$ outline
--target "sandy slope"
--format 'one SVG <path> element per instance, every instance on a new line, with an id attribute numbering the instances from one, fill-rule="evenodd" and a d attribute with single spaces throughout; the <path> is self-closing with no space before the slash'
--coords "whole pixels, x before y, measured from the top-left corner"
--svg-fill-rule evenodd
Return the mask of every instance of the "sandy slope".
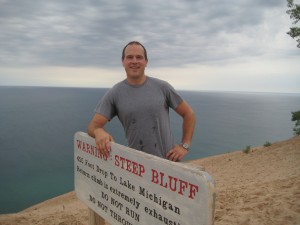
<path id="1" fill-rule="evenodd" d="M 194 163 L 204 166 L 206 170 L 214 177 L 217 183 L 217 192 L 215 220 L 215 225 L 233 225 L 237 224 L 242 225 L 296 225 L 300 225 L 300 136 L 288 140 L 276 143 L 269 147 L 261 147 L 253 149 L 249 154 L 238 152 L 197 160 Z"/>
<path id="2" fill-rule="evenodd" d="M 268 147 L 260 147 L 252 149 L 250 153 L 237 152 L 196 160 L 189 162 L 191 163 L 203 166 L 214 178 L 217 184 L 216 192 L 217 194 L 215 216 L 215 225 L 300 225 L 300 135 L 289 140 L 275 143 Z M 16 224 L 25 225 L 75 225 L 88 224 L 88 210 L 75 196 L 74 191 L 61 196 L 54 198 L 15 214 L 10 214 L 0 215 L 0 225 L 11 225 Z"/>

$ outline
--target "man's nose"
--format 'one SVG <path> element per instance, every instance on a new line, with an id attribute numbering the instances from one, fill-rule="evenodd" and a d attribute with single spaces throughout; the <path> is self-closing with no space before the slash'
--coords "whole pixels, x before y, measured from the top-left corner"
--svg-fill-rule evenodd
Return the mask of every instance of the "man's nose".
<path id="1" fill-rule="evenodd" d="M 133 57 L 132 60 L 132 62 L 136 63 L 138 61 L 137 58 L 138 57 Z"/>

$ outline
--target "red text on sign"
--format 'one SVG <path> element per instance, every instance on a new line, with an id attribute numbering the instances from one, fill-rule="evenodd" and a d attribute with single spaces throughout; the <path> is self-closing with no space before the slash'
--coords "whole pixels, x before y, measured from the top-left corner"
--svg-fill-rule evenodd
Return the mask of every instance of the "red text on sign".
<path id="1" fill-rule="evenodd" d="M 118 155 L 115 155 L 115 166 L 120 167 L 120 168 L 132 173 L 141 177 L 142 177 L 145 172 L 145 169 L 143 165 L 125 158 Z"/>
<path id="2" fill-rule="evenodd" d="M 199 190 L 199 188 L 198 186 L 183 180 L 166 174 L 162 172 L 160 172 L 154 169 L 152 169 L 152 177 L 151 181 L 152 183 L 157 184 L 165 188 L 169 189 L 174 192 L 176 192 L 181 195 L 183 195 L 187 192 L 189 198 L 194 199 L 194 198 Z"/>

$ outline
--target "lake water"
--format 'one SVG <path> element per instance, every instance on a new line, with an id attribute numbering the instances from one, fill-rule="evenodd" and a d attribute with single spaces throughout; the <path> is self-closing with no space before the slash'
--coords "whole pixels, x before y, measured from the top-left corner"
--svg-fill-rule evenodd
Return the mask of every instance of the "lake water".
<path id="1" fill-rule="evenodd" d="M 0 87 L 0 209 L 0 213 L 9 213 L 16 212 L 42 201 L 70 191 L 74 189 L 73 156 L 73 136 L 76 131 L 86 131 L 86 127 L 93 115 L 95 106 L 107 89 L 71 88 L 21 87 Z M 249 93 L 225 92 L 197 92 L 179 91 L 186 101 L 193 107 L 197 117 L 197 123 L 191 150 L 185 160 L 200 158 L 243 149 L 247 146 L 260 146 L 268 142 L 273 142 L 287 139 L 292 137 L 294 124 L 291 120 L 291 112 L 300 110 L 300 94 Z M 118 120 L 114 120 L 108 124 L 107 129 L 114 137 L 116 142 L 126 145 L 123 130 Z M 181 120 L 175 113 L 171 111 L 171 121 L 175 139 L 179 144 L 181 137 Z"/>

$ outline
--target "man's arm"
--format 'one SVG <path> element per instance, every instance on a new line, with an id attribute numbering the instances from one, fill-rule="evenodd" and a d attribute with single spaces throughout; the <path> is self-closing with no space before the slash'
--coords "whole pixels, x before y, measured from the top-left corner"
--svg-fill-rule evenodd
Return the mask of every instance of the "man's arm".
<path id="1" fill-rule="evenodd" d="M 195 126 L 195 114 L 190 106 L 187 102 L 183 101 L 176 109 L 175 111 L 183 118 L 182 133 L 182 143 L 186 143 L 190 145 L 191 144 Z M 168 152 L 166 156 L 169 160 L 174 161 L 181 161 L 187 153 L 187 150 L 180 145 L 176 145 L 175 147 Z"/>
<path id="2" fill-rule="evenodd" d="M 88 133 L 90 136 L 95 138 L 96 146 L 100 153 L 108 157 L 109 156 L 110 146 L 110 141 L 114 141 L 112 136 L 104 130 L 104 127 L 105 125 L 108 121 L 108 119 L 102 115 L 98 113 L 96 113 L 92 119 L 88 126 Z"/>

